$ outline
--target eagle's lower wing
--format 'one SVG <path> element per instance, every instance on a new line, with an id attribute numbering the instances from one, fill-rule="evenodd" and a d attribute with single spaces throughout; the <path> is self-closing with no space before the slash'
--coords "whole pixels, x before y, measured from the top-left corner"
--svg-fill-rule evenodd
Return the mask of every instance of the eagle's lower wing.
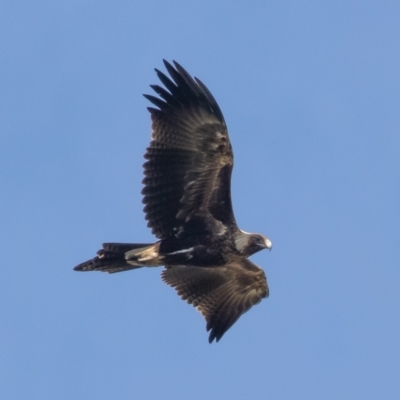
<path id="1" fill-rule="evenodd" d="M 247 259 L 244 259 L 224 266 L 210 267 L 176 266 L 168 267 L 161 273 L 163 281 L 174 288 L 182 299 L 193 305 L 205 317 L 207 324 L 207 331 L 211 331 L 209 338 L 210 344 L 214 339 L 218 342 L 227 330 L 238 320 L 240 316 L 264 298 L 268 296 L 269 292 L 265 274 L 262 269 Z"/>
<path id="2" fill-rule="evenodd" d="M 231 225 L 235 223 L 232 208 L 230 183 L 233 164 L 233 154 L 224 119 L 218 104 L 205 86 L 198 79 L 194 79 L 176 62 L 172 65 L 164 61 L 172 80 L 156 69 L 157 75 L 166 88 L 155 85 L 151 86 L 160 97 L 146 95 L 144 96 L 159 108 L 149 108 L 152 120 L 152 140 L 145 155 L 147 161 L 144 165 L 144 187 L 143 191 L 146 217 L 149 226 L 158 238 L 163 239 L 188 228 L 190 219 L 206 218 L 212 226 L 212 218 L 224 225 Z"/>

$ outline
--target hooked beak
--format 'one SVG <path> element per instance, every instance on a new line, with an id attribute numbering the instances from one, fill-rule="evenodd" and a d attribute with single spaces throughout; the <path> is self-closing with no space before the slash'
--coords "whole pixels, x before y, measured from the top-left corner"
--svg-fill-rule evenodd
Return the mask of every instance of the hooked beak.
<path id="1" fill-rule="evenodd" d="M 267 238 L 265 238 L 265 247 L 269 250 L 271 251 L 272 249 L 272 242 Z"/>

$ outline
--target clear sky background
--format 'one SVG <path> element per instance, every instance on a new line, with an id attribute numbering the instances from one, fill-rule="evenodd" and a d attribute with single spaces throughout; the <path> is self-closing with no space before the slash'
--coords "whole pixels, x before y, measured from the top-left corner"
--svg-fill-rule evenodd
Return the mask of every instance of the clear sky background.
<path id="1" fill-rule="evenodd" d="M 98 399 L 213 399 L 398 399 L 400 391 L 400 205 L 400 3 L 396 1 L 143 1 L 1 1 L 0 6 L 0 227 L 1 258 L 0 301 L 0 395 L 1 399 Z M 144 220 L 141 201 L 143 155 L 150 138 L 150 119 L 142 93 L 152 93 L 149 84 L 158 83 L 153 67 L 164 69 L 161 59 L 176 60 L 211 89 L 225 115 L 235 153 L 232 200 L 241 229 L 264 233 L 274 242 L 273 252 L 261 252 L 251 259 L 267 271 L 271 297 L 252 309 L 216 344 L 208 344 L 204 319 L 159 279 L 160 269 L 145 269 L 112 275 L 74 272 L 72 267 L 94 256 L 103 241 L 148 242 L 154 239 Z"/>

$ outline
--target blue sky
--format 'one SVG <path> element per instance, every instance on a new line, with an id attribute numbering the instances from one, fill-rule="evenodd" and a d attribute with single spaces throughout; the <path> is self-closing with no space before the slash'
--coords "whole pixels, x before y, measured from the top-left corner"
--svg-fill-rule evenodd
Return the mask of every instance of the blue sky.
<path id="1" fill-rule="evenodd" d="M 400 4 L 393 1 L 265 1 L 203 1 L 61 2 L 0 2 L 0 147 L 2 275 L 0 282 L 0 394 L 3 399 L 240 399 L 249 398 L 290 399 L 397 399 L 400 391 L 400 298 L 399 225 L 400 181 Z M 274 242 L 273 252 L 262 252 L 251 258 L 267 272 L 271 296 L 242 317 L 218 344 L 208 345 L 204 319 L 159 279 L 160 269 L 144 269 L 114 275 L 72 272 L 73 266 L 94 256 L 103 241 L 146 242 L 154 240 L 142 214 L 141 189 L 143 155 L 150 138 L 150 120 L 142 93 L 152 93 L 149 84 L 158 83 L 153 68 L 163 69 L 162 59 L 176 60 L 211 89 L 225 115 L 234 149 L 233 204 L 241 229 L 264 233 Z"/>

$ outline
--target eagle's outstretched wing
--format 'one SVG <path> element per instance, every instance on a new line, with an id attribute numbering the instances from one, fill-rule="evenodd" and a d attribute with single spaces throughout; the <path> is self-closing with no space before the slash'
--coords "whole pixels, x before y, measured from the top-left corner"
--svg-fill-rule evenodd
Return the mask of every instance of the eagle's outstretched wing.
<path id="1" fill-rule="evenodd" d="M 201 81 L 191 77 L 176 61 L 173 66 L 164 60 L 166 68 L 172 79 L 156 69 L 157 74 L 166 89 L 156 85 L 151 86 L 159 96 L 144 95 L 159 108 L 149 108 L 152 120 L 152 140 L 145 155 L 147 161 L 144 165 L 144 186 L 143 190 L 146 218 L 153 232 L 159 239 L 164 239 L 183 230 L 190 230 L 190 220 L 204 220 L 211 233 L 214 226 L 236 226 L 231 203 L 230 183 L 233 164 L 233 154 L 225 122 L 219 106 L 209 91 Z"/>
<path id="2" fill-rule="evenodd" d="M 248 259 L 244 259 L 240 261 L 230 263 L 224 266 L 213 267 L 167 266 L 162 273 L 163 281 L 174 288 L 182 299 L 193 305 L 205 317 L 207 324 L 207 331 L 211 331 L 209 337 L 210 344 L 214 339 L 218 342 L 227 330 L 238 320 L 240 316 L 264 298 L 268 297 L 269 291 L 264 271 Z"/>

